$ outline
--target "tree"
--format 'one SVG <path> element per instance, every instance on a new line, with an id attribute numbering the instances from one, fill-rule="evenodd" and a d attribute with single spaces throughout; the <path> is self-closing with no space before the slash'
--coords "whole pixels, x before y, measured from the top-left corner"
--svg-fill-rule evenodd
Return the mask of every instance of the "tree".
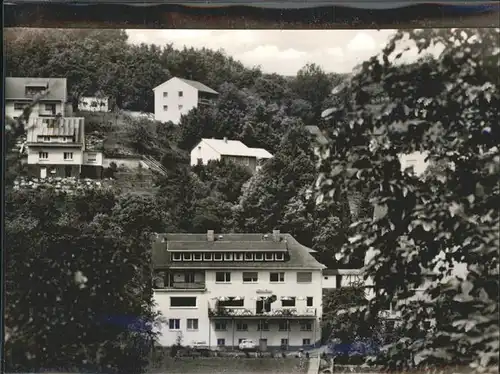
<path id="1" fill-rule="evenodd" d="M 499 204 L 498 173 L 500 169 L 499 138 L 500 87 L 497 74 L 492 72 L 498 67 L 499 29 L 400 30 L 379 56 L 366 61 L 348 85 L 353 98 L 325 113 L 326 120 L 331 122 L 330 158 L 321 165 L 323 194 L 338 189 L 345 191 L 368 188 L 376 212 L 372 218 L 359 220 L 352 227 L 352 235 L 344 250 L 344 259 L 353 254 L 365 253 L 366 276 L 374 279 L 377 296 L 370 308 L 372 315 L 387 301 L 408 299 L 427 281 L 423 297 L 402 309 L 403 335 L 393 346 L 407 342 L 408 356 L 397 355 L 397 349 L 382 351 L 384 365 L 394 368 L 439 364 L 451 364 L 460 360 L 481 371 L 497 370 L 499 342 L 498 299 L 498 280 L 499 214 L 493 207 Z M 428 150 L 430 161 L 447 165 L 441 171 L 422 180 L 401 171 L 397 154 Z M 405 35 L 414 41 L 421 52 L 440 42 L 445 49 L 436 59 L 427 56 L 412 64 L 395 64 L 401 56 L 396 47 Z M 416 340 L 411 332 L 428 318 L 435 320 L 436 329 L 426 331 L 425 339 Z M 374 84 L 382 86 L 387 98 L 381 103 L 373 103 L 370 89 Z M 467 268 L 460 274 L 455 273 L 460 266 Z"/>
<path id="2" fill-rule="evenodd" d="M 9 191 L 7 195 L 6 216 L 6 298 L 6 325 L 9 329 L 5 347 L 7 371 L 37 371 L 50 368 L 64 371 L 78 369 L 106 372 L 142 372 L 147 364 L 149 350 L 156 336 L 152 329 L 157 315 L 153 311 L 150 273 L 150 239 L 145 237 L 154 227 L 150 225 L 152 217 L 150 210 L 146 221 L 140 211 L 149 207 L 142 201 L 137 205 L 131 197 L 115 206 L 115 196 L 104 191 L 102 195 L 95 191 L 70 196 L 50 190 L 42 192 L 26 191 Z M 81 210 L 83 200 L 89 203 L 90 209 Z M 107 213 L 102 211 L 108 205 Z"/>

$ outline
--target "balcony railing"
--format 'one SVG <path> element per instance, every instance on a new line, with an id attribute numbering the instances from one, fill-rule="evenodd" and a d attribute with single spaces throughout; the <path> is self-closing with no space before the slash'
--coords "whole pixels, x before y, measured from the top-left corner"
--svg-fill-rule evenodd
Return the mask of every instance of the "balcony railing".
<path id="1" fill-rule="evenodd" d="M 168 284 L 166 288 L 181 289 L 205 289 L 207 285 L 203 282 L 175 282 L 173 283 Z"/>
<path id="2" fill-rule="evenodd" d="M 199 105 L 210 105 L 212 102 L 212 100 L 208 99 L 199 99 L 198 102 Z"/>
<path id="3" fill-rule="evenodd" d="M 272 318 L 280 319 L 285 318 L 311 318 L 316 316 L 316 308 L 279 308 L 268 311 L 262 311 L 255 308 L 242 308 L 222 307 L 217 308 L 209 308 L 208 313 L 210 317 L 231 317 L 254 318 L 263 318 L 267 319 Z"/>

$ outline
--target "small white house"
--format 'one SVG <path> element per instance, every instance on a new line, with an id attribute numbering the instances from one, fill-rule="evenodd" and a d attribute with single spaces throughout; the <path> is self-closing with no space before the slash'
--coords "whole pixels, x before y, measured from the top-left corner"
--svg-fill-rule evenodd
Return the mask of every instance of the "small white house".
<path id="1" fill-rule="evenodd" d="M 249 168 L 250 170 L 255 171 L 259 169 L 265 161 L 273 157 L 273 155 L 263 148 L 250 148 L 240 141 L 234 140 L 228 140 L 227 138 L 219 139 L 213 139 L 203 138 L 192 150 L 190 156 L 192 166 L 197 165 L 205 165 L 211 160 L 229 160 Z"/>
<path id="2" fill-rule="evenodd" d="M 105 97 L 82 97 L 79 102 L 78 109 L 81 111 L 104 112 L 109 112 L 109 98 Z"/>
<path id="3" fill-rule="evenodd" d="M 196 81 L 174 77 L 154 88 L 154 107 L 155 121 L 164 122 L 172 121 L 175 125 L 179 123 L 181 116 L 186 114 L 191 110 L 201 105 L 209 105 L 218 94 L 216 91 L 201 83 Z"/>
<path id="4" fill-rule="evenodd" d="M 42 178 L 53 177 L 77 177 L 84 176 L 94 178 L 100 178 L 102 174 L 103 157 L 101 152 L 86 149 L 84 125 L 84 118 L 72 117 L 31 117 L 29 123 L 26 140 L 28 172 L 30 176 Z"/>

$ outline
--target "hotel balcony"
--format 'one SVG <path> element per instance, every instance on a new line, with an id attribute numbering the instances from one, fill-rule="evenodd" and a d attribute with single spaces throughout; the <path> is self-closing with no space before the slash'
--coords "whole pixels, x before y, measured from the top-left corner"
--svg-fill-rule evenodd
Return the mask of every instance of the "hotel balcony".
<path id="1" fill-rule="evenodd" d="M 200 98 L 202 99 L 198 99 L 198 105 L 211 105 L 213 102 L 214 101 L 210 99 Z"/>
<path id="2" fill-rule="evenodd" d="M 213 308 L 209 307 L 208 312 L 209 318 L 216 319 L 238 318 L 247 319 L 314 319 L 317 313 L 316 308 L 309 307 L 307 308 L 278 308 L 268 311 L 264 311 L 260 309 L 252 308 L 243 308 L 223 307 Z"/>
<path id="3" fill-rule="evenodd" d="M 154 284 L 153 288 L 156 290 L 175 291 L 185 291 L 189 290 L 198 291 L 205 291 L 206 289 L 205 275 L 201 272 L 173 272 L 169 273 L 163 272 L 159 272 L 155 274 L 154 280 Z"/>

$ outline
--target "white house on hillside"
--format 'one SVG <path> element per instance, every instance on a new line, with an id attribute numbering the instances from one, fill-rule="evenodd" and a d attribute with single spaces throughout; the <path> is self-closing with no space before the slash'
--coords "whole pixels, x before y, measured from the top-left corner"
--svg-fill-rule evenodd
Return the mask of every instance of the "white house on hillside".
<path id="1" fill-rule="evenodd" d="M 159 310 L 167 320 L 161 329 L 159 342 L 163 346 L 172 346 L 180 339 L 183 345 L 202 344 L 211 349 L 229 347 L 236 348 L 242 339 L 251 339 L 262 349 L 283 347 L 289 349 L 317 346 L 321 337 L 320 323 L 322 314 L 322 270 L 324 266 L 315 260 L 310 249 L 300 244 L 290 234 L 283 234 L 276 230 L 269 234 L 217 234 L 210 230 L 204 234 L 159 234 L 153 244 L 154 298 Z"/>
<path id="2" fill-rule="evenodd" d="M 67 97 L 67 82 L 66 78 L 42 78 L 20 77 L 7 77 L 5 80 L 5 115 L 14 119 L 17 119 L 22 114 L 25 107 L 34 101 L 34 97 L 39 99 L 32 109 L 30 117 L 52 117 L 58 115 L 65 116 Z"/>
<path id="3" fill-rule="evenodd" d="M 273 155 L 266 150 L 261 148 L 250 148 L 240 141 L 224 139 L 211 139 L 203 138 L 192 150 L 190 156 L 192 166 L 201 164 L 206 165 L 211 160 L 230 160 L 234 162 L 248 167 L 250 170 L 255 171 L 259 169 L 265 161 L 273 157 Z"/>
<path id="4" fill-rule="evenodd" d="M 192 109 L 202 105 L 208 105 L 218 94 L 216 91 L 199 82 L 175 77 L 154 88 L 154 113 L 156 121 L 165 122 L 171 121 L 175 124 L 179 123 L 181 116 L 186 114 Z"/>
<path id="5" fill-rule="evenodd" d="M 94 178 L 101 178 L 102 172 L 103 156 L 101 152 L 86 150 L 85 139 L 84 118 L 70 117 L 31 117 L 28 126 L 26 146 L 28 155 L 27 160 L 29 175 L 40 178 L 53 177 L 78 177 L 82 176 Z"/>
<path id="6" fill-rule="evenodd" d="M 83 97 L 79 99 L 78 109 L 81 111 L 104 112 L 109 112 L 109 98 L 105 97 Z"/>

